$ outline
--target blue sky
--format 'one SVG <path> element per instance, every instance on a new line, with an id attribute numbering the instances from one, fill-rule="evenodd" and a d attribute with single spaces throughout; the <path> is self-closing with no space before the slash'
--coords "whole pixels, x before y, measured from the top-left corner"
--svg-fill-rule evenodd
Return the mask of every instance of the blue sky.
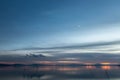
<path id="1" fill-rule="evenodd" d="M 7 50 L 23 48 L 30 47 L 52 47 L 59 46 L 72 45 L 80 43 L 82 44 L 84 43 L 103 42 L 107 42 L 111 41 L 120 40 L 120 35 L 119 37 L 120 31 L 120 4 L 119 6 L 120 0 L 0 0 L 0 50 Z"/>

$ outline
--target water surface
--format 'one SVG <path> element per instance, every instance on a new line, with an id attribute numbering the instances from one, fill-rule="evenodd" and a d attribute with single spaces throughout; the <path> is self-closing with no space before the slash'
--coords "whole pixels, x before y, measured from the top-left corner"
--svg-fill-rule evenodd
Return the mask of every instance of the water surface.
<path id="1" fill-rule="evenodd" d="M 120 67 L 118 66 L 41 66 L 37 67 L 29 66 L 16 67 L 10 66 L 12 67 L 8 66 L 10 67 L 0 67 L 0 80 L 120 80 Z"/>

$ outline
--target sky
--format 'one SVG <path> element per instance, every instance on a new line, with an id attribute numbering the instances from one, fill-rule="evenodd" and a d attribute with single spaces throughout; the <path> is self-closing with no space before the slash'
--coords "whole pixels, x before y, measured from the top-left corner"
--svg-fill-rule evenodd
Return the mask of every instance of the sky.
<path id="1" fill-rule="evenodd" d="M 119 6 L 120 0 L 0 0 L 0 54 L 18 54 L 37 53 L 44 53 L 44 55 L 51 56 L 57 56 L 58 54 L 73 53 L 104 53 L 109 53 L 118 54 L 120 51 L 119 52 L 120 46 L 120 35 L 119 37 L 120 31 L 120 4 Z"/>

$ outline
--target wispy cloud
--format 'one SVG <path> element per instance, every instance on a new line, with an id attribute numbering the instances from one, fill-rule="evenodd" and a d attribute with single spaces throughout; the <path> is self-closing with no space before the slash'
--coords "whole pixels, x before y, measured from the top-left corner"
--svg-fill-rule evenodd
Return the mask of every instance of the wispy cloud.
<path id="1" fill-rule="evenodd" d="M 15 52 L 28 53 L 32 52 L 30 53 L 40 54 L 38 53 L 47 54 L 57 54 L 58 55 L 64 53 L 115 53 L 119 54 L 120 50 L 120 41 L 114 41 L 110 42 L 104 42 L 90 43 L 80 44 L 74 45 L 76 44 L 67 46 L 52 47 L 45 48 L 33 47 L 20 49 L 14 50 L 12 51 Z"/>
<path id="2" fill-rule="evenodd" d="M 83 44 L 76 45 L 64 46 L 57 47 L 41 48 L 37 47 L 36 49 L 36 47 L 30 48 L 26 48 L 14 50 L 8 51 L 0 51 L 1 55 L 0 57 L 1 57 L 0 61 L 26 61 L 28 62 L 32 60 L 34 63 L 34 61 L 45 60 L 53 60 L 51 61 L 56 60 L 79 60 L 83 62 L 95 62 L 93 61 L 100 62 L 104 61 L 111 62 L 119 62 L 120 54 L 120 41 L 114 41 L 110 42 L 103 42 Z M 38 55 L 40 54 L 45 56 L 47 56 L 43 58 L 39 57 L 26 57 L 27 54 L 33 54 Z M 11 57 L 8 57 L 10 56 L 11 54 Z M 4 56 L 7 55 L 8 55 L 8 56 Z"/>

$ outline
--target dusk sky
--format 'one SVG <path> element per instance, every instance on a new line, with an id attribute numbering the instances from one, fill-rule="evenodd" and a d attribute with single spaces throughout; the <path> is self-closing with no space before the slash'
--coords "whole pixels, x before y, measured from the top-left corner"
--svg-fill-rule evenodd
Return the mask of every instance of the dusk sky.
<path id="1" fill-rule="evenodd" d="M 0 80 L 99 80 L 120 80 L 120 0 L 0 0 Z"/>
<path id="2" fill-rule="evenodd" d="M 120 50 L 120 35 L 119 37 L 120 31 L 120 0 L 0 0 L 0 54 L 18 54 L 36 53 L 43 53 L 50 56 L 52 55 L 64 53 L 92 53 L 115 53 L 119 54 Z M 27 49 L 27 53 L 26 52 Z"/>

